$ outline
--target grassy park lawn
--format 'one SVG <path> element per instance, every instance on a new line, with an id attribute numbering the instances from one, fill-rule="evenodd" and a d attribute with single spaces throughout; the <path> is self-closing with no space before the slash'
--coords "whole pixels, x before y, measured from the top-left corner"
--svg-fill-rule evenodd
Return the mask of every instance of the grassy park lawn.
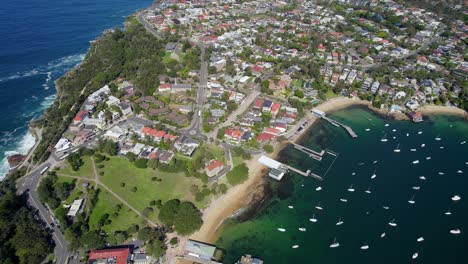
<path id="1" fill-rule="evenodd" d="M 100 189 L 97 202 L 95 207 L 90 215 L 89 220 L 89 224 L 91 228 L 97 228 L 98 223 L 102 216 L 107 213 L 112 223 L 103 226 L 103 229 L 107 232 L 111 233 L 120 230 L 127 230 L 131 225 L 136 224 L 142 226 L 144 220 L 134 212 L 132 211 L 126 206 L 120 203 L 113 195 L 102 189 Z M 120 204 L 121 205 L 120 209 L 116 206 Z"/>
<path id="2" fill-rule="evenodd" d="M 137 168 L 125 158 L 111 157 L 109 161 L 105 161 L 99 164 L 104 164 L 104 168 L 97 170 L 104 171 L 104 175 L 99 177 L 102 183 L 103 183 L 119 196 L 135 208 L 141 212 L 146 208 L 150 206 L 150 201 L 160 199 L 163 203 L 168 200 L 176 198 L 194 202 L 197 206 L 201 206 L 194 201 L 194 197 L 190 194 L 189 189 L 192 184 L 196 184 L 201 185 L 201 181 L 194 178 L 188 178 L 182 173 L 169 173 L 151 169 L 141 169 Z M 153 181 L 152 177 L 162 178 L 162 182 Z M 135 192 L 131 191 L 134 187 L 138 188 Z M 121 183 L 126 183 L 123 188 Z M 150 219 L 155 219 L 150 214 Z"/>
<path id="3" fill-rule="evenodd" d="M 90 157 L 86 156 L 83 156 L 82 159 L 84 163 L 80 168 L 78 171 L 73 171 L 71 167 L 67 165 L 66 167 L 62 169 L 57 172 L 58 174 L 62 174 L 80 177 L 91 179 L 95 178 L 94 177 L 94 173 L 92 168 L 92 164 L 90 160 Z"/>
<path id="4" fill-rule="evenodd" d="M 341 96 L 339 94 L 335 94 L 332 90 L 328 90 L 325 94 L 326 98 L 329 99 L 336 97 L 337 97 Z"/>

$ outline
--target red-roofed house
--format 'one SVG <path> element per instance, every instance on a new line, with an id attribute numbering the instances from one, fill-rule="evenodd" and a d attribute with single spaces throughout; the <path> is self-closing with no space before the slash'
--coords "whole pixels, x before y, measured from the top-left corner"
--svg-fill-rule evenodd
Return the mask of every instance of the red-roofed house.
<path id="1" fill-rule="evenodd" d="M 216 175 L 224 169 L 224 164 L 220 161 L 215 159 L 206 163 L 205 166 L 206 173 L 208 177 L 212 177 Z"/>
<path id="2" fill-rule="evenodd" d="M 259 74 L 263 73 L 264 69 L 263 67 L 256 65 L 255 65 L 251 68 L 253 72 L 254 73 Z"/>
<path id="3" fill-rule="evenodd" d="M 325 52 L 326 51 L 326 47 L 321 43 L 320 43 L 317 49 L 318 49 L 319 52 Z"/>
<path id="4" fill-rule="evenodd" d="M 172 87 L 172 85 L 167 83 L 163 83 L 165 84 L 160 84 L 159 88 L 158 89 L 159 92 L 170 92 Z"/>
<path id="5" fill-rule="evenodd" d="M 165 136 L 164 134 L 164 139 L 167 140 L 174 141 L 177 137 L 177 136 L 170 134 L 166 134 Z"/>
<path id="6" fill-rule="evenodd" d="M 91 250 L 89 256 L 87 264 L 107 263 L 108 258 L 109 259 L 113 259 L 115 264 L 127 264 L 130 260 L 130 249 L 128 248 L 116 248 L 112 249 L 109 249 Z"/>
<path id="7" fill-rule="evenodd" d="M 272 105 L 271 110 L 271 114 L 274 116 L 276 116 L 278 113 L 280 109 L 281 105 L 280 103 L 274 102 Z"/>
<path id="8" fill-rule="evenodd" d="M 158 131 L 155 136 L 156 140 L 159 141 L 163 139 L 163 138 L 166 134 L 166 132 L 164 131 Z"/>
<path id="9" fill-rule="evenodd" d="M 84 118 L 88 116 L 88 111 L 79 111 L 76 116 L 75 116 L 73 120 L 75 122 L 73 123 L 78 123 L 82 122 Z"/>
<path id="10" fill-rule="evenodd" d="M 275 136 L 277 136 L 282 132 L 278 129 L 269 127 L 267 129 L 266 127 L 264 132 L 267 133 L 271 134 Z"/>
<path id="11" fill-rule="evenodd" d="M 417 62 L 417 64 L 424 66 L 426 66 L 428 63 L 428 59 L 424 56 L 419 56 Z"/>
<path id="12" fill-rule="evenodd" d="M 258 142 L 267 141 L 271 140 L 271 139 L 275 138 L 275 136 L 271 134 L 267 133 L 262 133 L 258 135 L 256 139 Z"/>
<path id="13" fill-rule="evenodd" d="M 254 103 L 254 104 L 253 108 L 256 109 L 261 109 L 263 105 L 263 100 L 261 99 L 256 99 Z"/>

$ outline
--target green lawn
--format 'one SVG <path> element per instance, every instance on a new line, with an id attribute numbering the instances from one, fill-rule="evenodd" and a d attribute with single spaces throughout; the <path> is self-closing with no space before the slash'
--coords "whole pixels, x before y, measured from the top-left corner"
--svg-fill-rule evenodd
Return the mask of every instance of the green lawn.
<path id="1" fill-rule="evenodd" d="M 122 204 L 120 210 L 118 210 L 117 205 L 121 204 L 119 200 L 117 199 L 111 194 L 100 188 L 100 192 L 98 196 L 98 200 L 95 207 L 90 215 L 89 220 L 89 224 L 90 228 L 97 228 L 97 224 L 103 215 L 107 213 L 112 223 L 103 226 L 103 229 L 107 232 L 112 233 L 119 230 L 127 230 L 131 225 L 136 224 L 142 226 L 144 220 L 126 206 Z M 117 212 L 117 216 L 113 214 Z"/>
<path id="2" fill-rule="evenodd" d="M 111 157 L 109 161 L 105 161 L 101 163 L 106 166 L 98 171 L 104 171 L 104 175 L 99 177 L 103 183 L 135 208 L 141 212 L 149 205 L 150 201 L 160 199 L 163 203 L 168 200 L 176 198 L 191 201 L 201 207 L 204 203 L 196 203 L 193 196 L 190 194 L 189 189 L 192 184 L 196 184 L 201 185 L 201 181 L 191 178 L 186 177 L 183 173 L 168 173 L 150 169 L 138 169 L 125 158 Z M 157 177 L 163 180 L 160 182 L 156 181 L 152 181 L 152 177 Z M 156 219 L 155 213 L 149 216 L 150 219 Z M 133 187 L 137 188 L 137 192 L 132 192 Z M 121 187 L 121 183 L 125 183 L 125 187 Z"/>
<path id="3" fill-rule="evenodd" d="M 208 152 L 212 153 L 215 158 L 225 163 L 226 161 L 225 155 L 224 153 L 224 149 L 221 147 L 215 145 L 209 144 L 205 144 L 207 145 L 204 145 L 207 149 Z"/>
<path id="4" fill-rule="evenodd" d="M 336 97 L 337 97 L 341 96 L 336 94 L 331 90 L 328 90 L 325 94 L 326 98 L 329 99 Z"/>
<path id="5" fill-rule="evenodd" d="M 84 163 L 80 168 L 78 171 L 73 171 L 69 165 L 62 169 L 57 171 L 58 174 L 62 174 L 69 175 L 86 178 L 91 179 L 95 178 L 94 177 L 94 173 L 92 169 L 92 165 L 90 159 L 91 158 L 87 156 L 83 156 L 82 159 Z"/>
<path id="6" fill-rule="evenodd" d="M 166 52 L 164 56 L 163 57 L 162 62 L 166 65 L 171 61 L 175 59 L 171 58 L 171 54 L 173 53 L 169 52 Z"/>
<path id="7" fill-rule="evenodd" d="M 245 161 L 241 158 L 243 157 L 236 156 L 232 156 L 233 163 L 233 167 L 234 167 L 244 162 Z"/>

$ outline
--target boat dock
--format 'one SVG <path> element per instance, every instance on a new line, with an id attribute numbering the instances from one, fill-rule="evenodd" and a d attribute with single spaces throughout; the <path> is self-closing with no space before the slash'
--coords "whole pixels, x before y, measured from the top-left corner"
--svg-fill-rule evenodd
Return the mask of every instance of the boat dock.
<path id="1" fill-rule="evenodd" d="M 303 146 L 297 144 L 293 142 L 290 143 L 294 146 L 294 148 L 302 152 L 319 161 L 321 161 L 325 152 L 324 150 L 323 150 L 319 152 L 313 150 Z"/>
<path id="2" fill-rule="evenodd" d="M 357 138 L 357 134 L 354 132 L 352 128 L 337 121 L 329 118 L 325 116 L 322 116 L 322 118 L 328 121 L 333 125 L 339 127 L 341 127 L 340 126 L 346 130 L 349 135 L 353 138 Z"/>
<path id="3" fill-rule="evenodd" d="M 319 180 L 323 180 L 321 179 L 323 178 L 318 175 L 313 173 L 309 170 L 305 172 L 291 166 L 282 163 L 270 158 L 263 155 L 257 160 L 261 163 L 261 164 L 271 169 L 268 175 L 270 177 L 279 181 L 281 180 L 288 170 L 297 173 L 303 176 L 308 177 L 310 176 Z"/>

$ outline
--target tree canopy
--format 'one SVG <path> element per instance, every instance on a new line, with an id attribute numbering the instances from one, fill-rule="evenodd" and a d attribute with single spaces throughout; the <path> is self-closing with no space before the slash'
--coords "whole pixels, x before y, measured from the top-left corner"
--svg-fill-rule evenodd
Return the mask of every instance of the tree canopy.
<path id="1" fill-rule="evenodd" d="M 190 235 L 201 227 L 203 221 L 201 217 L 201 213 L 195 205 L 190 202 L 184 201 L 182 202 L 176 199 L 168 201 L 162 205 L 159 214 L 159 218 L 165 225 L 174 226 L 174 230 L 181 235 Z"/>

